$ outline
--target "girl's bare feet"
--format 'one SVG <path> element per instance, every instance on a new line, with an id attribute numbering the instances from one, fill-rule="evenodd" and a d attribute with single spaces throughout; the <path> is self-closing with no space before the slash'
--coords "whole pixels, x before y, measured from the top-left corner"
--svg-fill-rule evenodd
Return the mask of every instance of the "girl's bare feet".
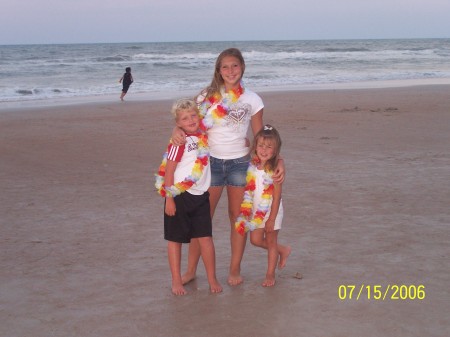
<path id="1" fill-rule="evenodd" d="M 266 277 L 262 284 L 263 287 L 271 287 L 275 285 L 276 281 L 275 282 L 275 277 L 270 277 L 266 276 Z"/>
<path id="2" fill-rule="evenodd" d="M 179 296 L 186 295 L 187 293 L 187 292 L 184 288 L 182 284 L 173 283 L 172 286 L 172 293 L 175 295 Z"/>
<path id="3" fill-rule="evenodd" d="M 192 274 L 188 272 L 187 272 L 183 275 L 182 276 L 182 284 L 185 285 L 193 281 L 194 279 L 195 281 L 196 275 L 194 274 Z"/>
<path id="4" fill-rule="evenodd" d="M 243 279 L 240 274 L 236 275 L 232 275 L 230 274 L 228 278 L 228 284 L 231 286 L 235 286 L 240 284 L 243 283 Z"/>
<path id="5" fill-rule="evenodd" d="M 213 293 L 218 293 L 222 292 L 223 289 L 220 283 L 216 280 L 211 283 L 210 284 L 210 292 Z"/>
<path id="6" fill-rule="evenodd" d="M 290 246 L 286 246 L 280 253 L 280 257 L 278 265 L 278 269 L 282 269 L 286 266 L 287 260 L 291 252 L 291 248 Z"/>

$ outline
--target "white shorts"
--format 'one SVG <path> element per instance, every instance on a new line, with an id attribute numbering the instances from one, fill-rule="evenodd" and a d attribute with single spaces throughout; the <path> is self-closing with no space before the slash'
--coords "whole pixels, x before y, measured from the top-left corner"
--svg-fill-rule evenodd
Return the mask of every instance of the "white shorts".
<path id="1" fill-rule="evenodd" d="M 275 220 L 274 230 L 280 230 L 283 218 L 284 211 L 283 208 L 282 201 L 280 201 L 280 204 L 276 219 Z M 270 211 L 266 214 L 265 218 L 264 223 L 261 227 L 261 228 L 265 228 L 265 223 L 268 218 L 270 215 Z"/>

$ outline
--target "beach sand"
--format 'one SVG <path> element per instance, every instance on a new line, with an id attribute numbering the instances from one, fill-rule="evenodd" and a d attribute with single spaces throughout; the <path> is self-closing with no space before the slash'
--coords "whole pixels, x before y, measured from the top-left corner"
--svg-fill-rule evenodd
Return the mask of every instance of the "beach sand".
<path id="1" fill-rule="evenodd" d="M 450 324 L 450 92 L 450 86 L 417 86 L 399 88 L 261 93 L 265 103 L 264 122 L 273 124 L 281 133 L 287 172 L 283 193 L 285 216 L 279 241 L 294 248 L 286 268 L 277 274 L 277 285 L 271 289 L 261 287 L 266 268 L 266 252 L 248 244 L 242 266 L 245 283 L 235 288 L 226 284 L 229 259 L 229 228 L 224 194 L 214 220 L 218 278 L 225 288 L 222 294 L 210 295 L 204 269 L 200 263 L 197 279 L 186 287 L 190 294 L 181 298 L 170 293 L 170 276 L 162 227 L 163 201 L 155 192 L 153 175 L 159 164 L 173 125 L 169 111 L 172 101 L 134 101 L 131 93 L 126 102 L 115 102 L 0 111 L 0 217 L 0 335 L 5 337 L 42 336 L 327 336 L 450 336 Z"/>

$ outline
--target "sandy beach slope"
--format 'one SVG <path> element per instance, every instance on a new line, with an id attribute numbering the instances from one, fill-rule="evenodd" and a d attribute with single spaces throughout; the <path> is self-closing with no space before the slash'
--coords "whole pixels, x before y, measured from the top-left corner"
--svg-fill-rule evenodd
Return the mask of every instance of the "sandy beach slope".
<path id="1" fill-rule="evenodd" d="M 232 288 L 226 284 L 229 255 L 229 230 L 224 202 L 220 204 L 214 222 L 214 231 L 219 279 L 224 286 L 223 294 L 210 296 L 203 266 L 199 268 L 198 279 L 187 286 L 188 295 L 180 298 L 171 295 L 165 242 L 162 238 L 162 200 L 153 189 L 153 174 L 159 164 L 171 130 L 170 101 L 130 101 L 0 111 L 0 335 L 5 337 L 134 336 L 402 336 L 441 337 L 450 335 L 450 116 L 450 86 L 417 86 L 394 89 L 334 90 L 269 93 L 261 94 L 265 104 L 264 121 L 278 127 L 284 142 L 282 151 L 288 172 L 284 188 L 285 221 L 279 239 L 294 248 L 287 266 L 278 276 L 276 288 L 268 289 L 260 286 L 266 267 L 266 253 L 248 244 L 243 264 L 244 285 Z M 384 299 L 376 299 L 378 289 Z M 356 287 L 350 295 L 350 284 Z"/>

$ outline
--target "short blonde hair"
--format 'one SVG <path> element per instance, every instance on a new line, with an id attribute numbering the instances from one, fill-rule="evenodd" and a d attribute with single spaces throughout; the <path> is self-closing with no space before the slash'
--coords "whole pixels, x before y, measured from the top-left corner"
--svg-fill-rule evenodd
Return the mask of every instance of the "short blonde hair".
<path id="1" fill-rule="evenodd" d="M 175 119 L 176 121 L 178 117 L 178 113 L 183 110 L 192 110 L 197 112 L 198 113 L 199 112 L 197 104 L 193 99 L 185 98 L 176 101 L 172 106 L 171 112 Z"/>

